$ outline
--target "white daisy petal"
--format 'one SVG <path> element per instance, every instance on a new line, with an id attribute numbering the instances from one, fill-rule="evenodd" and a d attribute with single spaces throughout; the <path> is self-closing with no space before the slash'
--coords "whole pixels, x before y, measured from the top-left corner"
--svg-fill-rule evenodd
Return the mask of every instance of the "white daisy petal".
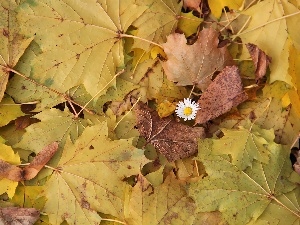
<path id="1" fill-rule="evenodd" d="M 200 108 L 199 104 L 195 102 L 188 98 L 184 98 L 184 100 L 179 102 L 175 110 L 177 116 L 184 119 L 184 121 L 189 120 L 195 119 L 197 112 Z"/>

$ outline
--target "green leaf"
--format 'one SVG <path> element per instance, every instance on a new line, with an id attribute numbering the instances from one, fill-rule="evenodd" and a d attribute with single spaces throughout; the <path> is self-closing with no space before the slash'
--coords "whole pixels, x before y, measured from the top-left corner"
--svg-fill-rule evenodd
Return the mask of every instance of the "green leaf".
<path id="1" fill-rule="evenodd" d="M 288 149 L 282 145 L 272 144 L 269 164 L 267 164 L 254 160 L 252 167 L 243 171 L 231 163 L 228 157 L 221 156 L 209 155 L 211 150 L 212 140 L 206 139 L 203 143 L 202 148 L 199 148 L 199 152 L 207 151 L 207 154 L 200 154 L 198 159 L 202 161 L 205 167 L 208 176 L 201 180 L 197 183 L 191 184 L 189 192 L 196 201 L 199 211 L 204 212 L 219 210 L 223 215 L 229 224 L 245 224 L 251 220 L 255 221 L 264 213 L 272 216 L 273 212 L 270 206 L 273 204 L 279 204 L 284 207 L 283 211 L 284 217 L 295 217 L 295 213 L 299 216 L 299 212 L 295 212 L 295 207 L 291 208 L 291 204 L 285 204 L 288 202 L 282 200 L 285 194 L 294 190 L 298 186 L 288 181 L 289 175 L 293 172 L 291 168 Z"/>
<path id="2" fill-rule="evenodd" d="M 31 72 L 30 77 L 39 82 L 62 93 L 75 86 L 83 84 L 88 92 L 93 96 L 97 94 L 99 90 L 105 89 L 115 84 L 111 82 L 116 72 L 116 67 L 123 66 L 124 60 L 122 40 L 120 34 L 125 32 L 135 19 L 139 17 L 147 7 L 136 5 L 134 0 L 117 1 L 113 0 L 106 1 L 102 0 L 96 1 L 91 0 L 77 1 L 65 0 L 67 1 L 51 1 L 45 0 L 39 1 L 31 0 L 27 0 L 19 7 L 18 20 L 22 24 L 21 28 L 23 33 L 28 35 L 36 34 L 35 40 L 44 52 L 35 58 Z M 111 83 L 106 87 L 109 82 Z"/>
<path id="3" fill-rule="evenodd" d="M 47 184 L 45 191 L 48 199 L 44 209 L 49 217 L 49 221 L 54 224 L 60 224 L 64 219 L 70 224 L 99 224 L 101 220 L 96 211 L 115 216 L 123 220 L 124 218 L 124 211 L 123 207 L 125 195 L 125 191 L 131 187 L 122 180 L 125 178 L 138 173 L 140 169 L 147 161 L 143 155 L 143 151 L 135 148 L 131 145 L 132 139 L 112 141 L 107 137 L 107 124 L 105 122 L 92 127 L 87 127 L 74 144 L 68 138 L 63 153 L 57 168 L 54 172 Z"/>
<path id="4" fill-rule="evenodd" d="M 236 165 L 239 169 L 244 170 L 249 166 L 251 167 L 254 159 L 264 163 L 268 163 L 269 157 L 269 151 L 268 146 L 273 144 L 273 141 L 275 137 L 273 130 L 268 130 L 260 129 L 258 126 L 249 124 L 247 127 L 239 127 L 237 130 L 221 129 L 224 135 L 221 139 L 213 140 L 212 153 L 219 155 L 226 154 L 230 154 L 232 158 L 232 164 Z"/>

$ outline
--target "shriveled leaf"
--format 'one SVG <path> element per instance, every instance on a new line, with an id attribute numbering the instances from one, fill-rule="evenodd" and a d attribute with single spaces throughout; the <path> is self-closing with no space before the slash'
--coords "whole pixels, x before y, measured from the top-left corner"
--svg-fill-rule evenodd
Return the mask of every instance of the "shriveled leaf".
<path id="1" fill-rule="evenodd" d="M 83 84 L 88 92 L 93 96 L 100 90 L 104 88 L 112 79 L 116 72 L 116 67 L 123 66 L 124 60 L 122 39 L 120 34 L 125 32 L 135 19 L 139 17 L 147 7 L 137 5 L 134 0 L 118 1 L 113 0 L 107 1 L 95 1 L 91 0 L 77 1 L 44 1 L 26 1 L 19 7 L 18 20 L 22 24 L 21 28 L 23 33 L 29 35 L 36 34 L 35 40 L 40 46 L 44 53 L 38 55 L 34 60 L 30 77 L 49 87 L 53 88 L 63 93 L 73 87 Z M 115 85 L 113 81 L 107 87 Z"/>
<path id="2" fill-rule="evenodd" d="M 33 208 L 23 208 L 13 207 L 9 207 L 7 208 L 0 208 L 0 223 L 4 225 L 32 225 L 38 220 L 40 213 L 39 211 Z"/>
<path id="3" fill-rule="evenodd" d="M 257 81 L 263 77 L 266 73 L 268 65 L 271 63 L 271 59 L 265 52 L 260 49 L 255 45 L 250 43 L 249 42 L 246 46 L 249 52 L 255 67 L 255 69 L 256 81 Z"/>
<path id="4" fill-rule="evenodd" d="M 151 224 L 155 225 L 158 224 L 162 225 L 167 224 L 192 224 L 194 216 L 195 207 L 194 203 L 187 195 L 184 187 L 185 183 L 177 180 L 172 172 L 165 180 L 163 184 L 157 187 L 152 187 L 148 182 L 142 175 L 138 176 L 138 181 L 133 189 L 130 197 L 127 212 L 128 210 L 128 216 L 129 225 Z"/>
<path id="5" fill-rule="evenodd" d="M 33 39 L 32 37 L 28 38 L 20 34 L 20 26 L 16 20 L 16 13 L 15 11 L 18 5 L 17 5 L 16 1 L 12 0 L 8 0 L 6 1 L 1 1 L 0 6 L 0 14 L 2 17 L 0 21 L 0 28 L 1 32 L 0 41 L 0 101 L 2 100 L 5 91 L 9 76 L 10 69 L 16 66 L 17 63 L 20 58 Z"/>
<path id="6" fill-rule="evenodd" d="M 152 0 L 138 0 L 139 4 L 148 6 L 147 10 L 143 13 L 141 17 L 136 20 L 133 25 L 138 28 L 136 36 L 149 40 L 156 43 L 162 43 L 166 41 L 166 36 L 173 32 L 176 29 L 182 6 L 182 3 L 177 3 L 177 1 L 171 0 L 158 0 L 160 1 Z M 133 48 L 138 48 L 148 50 L 150 45 L 149 43 L 136 39 L 134 42 Z"/>
<path id="7" fill-rule="evenodd" d="M 243 90 L 238 68 L 235 65 L 230 67 L 225 67 L 222 71 L 209 86 L 205 92 L 201 96 L 198 102 L 201 108 L 197 113 L 195 123 L 204 123 L 221 115 L 227 112 L 234 107 L 235 107 L 247 99 L 247 94 Z"/>
<path id="8" fill-rule="evenodd" d="M 233 65 L 232 59 L 226 47 L 218 48 L 218 32 L 211 28 L 203 29 L 199 34 L 198 40 L 192 45 L 187 45 L 184 35 L 175 33 L 168 36 L 167 41 L 163 46 L 168 58 L 168 60 L 162 63 L 165 72 L 169 80 L 178 83 L 176 84 L 182 86 L 191 85 L 196 85 L 203 90 L 205 90 L 211 82 L 211 79 L 215 71 L 221 71 L 226 66 Z"/>
<path id="9" fill-rule="evenodd" d="M 45 166 L 47 162 L 51 159 L 58 149 L 58 143 L 56 142 L 54 142 L 44 148 L 39 152 L 31 163 L 23 169 L 24 178 L 25 180 L 29 180 L 35 177 L 41 169 Z"/>
<path id="10" fill-rule="evenodd" d="M 1 127 L 8 124 L 10 121 L 14 120 L 19 117 L 25 115 L 21 110 L 21 106 L 14 103 L 13 99 L 7 96 L 5 96 L 2 100 L 0 104 L 0 127 Z"/>
<path id="11" fill-rule="evenodd" d="M 199 11 L 200 11 L 200 4 L 202 0 L 183 0 L 183 7 L 186 8 L 195 9 Z"/>
<path id="12" fill-rule="evenodd" d="M 209 152 L 205 155 L 200 155 L 198 159 L 202 161 L 206 169 L 208 176 L 198 182 L 191 185 L 189 192 L 195 200 L 198 207 L 199 211 L 204 212 L 219 210 L 222 214 L 229 224 L 246 224 L 251 220 L 255 221 L 263 214 L 273 215 L 273 211 L 271 205 L 281 205 L 283 218 L 291 220 L 299 220 L 299 209 L 297 209 L 286 199 L 285 194 L 291 192 L 297 192 L 297 184 L 291 182 L 287 179 L 293 171 L 291 169 L 288 150 L 284 147 L 276 144 L 272 144 L 269 164 L 265 164 L 257 161 L 253 162 L 252 168 L 247 168 L 244 172 L 231 163 L 228 157 L 209 155 L 211 142 L 207 139 L 201 143 L 207 143 L 203 145 L 199 143 L 200 147 L 199 150 Z M 200 148 L 204 145 L 206 149 Z"/>
<path id="13" fill-rule="evenodd" d="M 247 27 L 244 31 L 239 34 L 243 42 L 248 43 L 253 43 L 263 50 L 266 54 L 272 58 L 272 62 L 270 65 L 270 81 L 271 83 L 277 80 L 283 81 L 291 85 L 291 76 L 287 73 L 289 64 L 289 50 L 292 40 L 287 36 L 289 36 L 288 32 L 287 21 L 282 17 L 286 16 L 282 3 L 278 1 L 267 0 L 265 1 L 261 1 L 243 12 L 243 14 L 251 16 L 251 20 L 249 22 Z M 288 3 L 287 2 L 287 6 L 295 8 L 292 4 Z M 260 35 L 263 33 L 265 35 Z"/>
<path id="14" fill-rule="evenodd" d="M 137 126 L 141 136 L 145 138 L 147 142 L 153 144 L 158 151 L 162 154 L 170 161 L 174 161 L 178 159 L 185 158 L 194 155 L 197 151 L 197 139 L 205 137 L 204 129 L 200 127 L 190 127 L 181 123 L 177 122 L 170 118 L 165 118 L 161 119 L 158 115 L 156 111 L 152 110 L 144 104 L 140 103 L 135 107 L 135 112 L 137 119 Z"/>
<path id="15" fill-rule="evenodd" d="M 244 1 L 242 0 L 208 0 L 208 3 L 212 13 L 215 17 L 219 18 L 221 15 L 222 11 L 226 5 L 229 9 L 237 9 L 241 7 Z"/>
<path id="16" fill-rule="evenodd" d="M 212 153 L 219 155 L 226 154 L 230 154 L 232 158 L 232 164 L 237 166 L 241 170 L 245 170 L 248 166 L 251 167 L 254 160 L 267 164 L 269 160 L 269 151 L 268 146 L 273 143 L 275 136 L 273 130 L 268 130 L 260 129 L 257 125 L 250 124 L 246 127 L 240 127 L 236 130 L 222 129 L 224 135 L 221 139 L 217 140 L 213 140 Z"/>
<path id="17" fill-rule="evenodd" d="M 138 173 L 140 169 L 147 160 L 143 155 L 143 151 L 135 148 L 131 145 L 132 139 L 128 139 L 113 141 L 107 138 L 107 125 L 105 122 L 98 125 L 86 128 L 83 133 L 74 144 L 68 138 L 64 150 L 56 171 L 54 171 L 46 187 L 45 192 L 48 199 L 45 206 L 44 211 L 48 214 L 50 223 L 59 224 L 65 219 L 69 224 L 100 224 L 101 218 L 97 213 L 97 211 L 115 216 L 123 220 L 124 218 L 123 204 L 125 199 L 124 192 L 129 186 L 122 179 Z"/>

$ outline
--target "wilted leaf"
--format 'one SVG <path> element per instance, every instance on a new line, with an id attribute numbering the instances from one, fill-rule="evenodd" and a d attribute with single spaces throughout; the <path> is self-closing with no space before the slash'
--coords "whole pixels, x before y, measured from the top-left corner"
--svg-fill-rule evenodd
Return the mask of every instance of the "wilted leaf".
<path id="1" fill-rule="evenodd" d="M 163 184 L 157 187 L 152 187 L 144 177 L 140 175 L 138 177 L 138 181 L 133 189 L 130 197 L 127 211 L 129 219 L 126 219 L 129 221 L 128 225 L 154 224 L 152 225 L 177 224 L 191 224 L 194 217 L 195 206 L 193 201 L 186 195 L 186 192 L 184 187 L 185 183 L 177 180 L 172 172 L 165 180 Z"/>
<path id="2" fill-rule="evenodd" d="M 222 70 L 226 65 L 233 65 L 232 59 L 226 47 L 218 48 L 218 32 L 211 28 L 202 30 L 199 34 L 198 40 L 192 45 L 187 45 L 184 35 L 175 33 L 168 36 L 167 41 L 163 46 L 168 58 L 167 62 L 162 62 L 163 67 L 168 79 L 174 82 L 181 86 L 192 85 L 196 85 L 204 91 L 210 83 L 214 72 Z"/>
<path id="3" fill-rule="evenodd" d="M 235 66 L 230 67 L 225 67 L 222 71 L 209 86 L 205 92 L 201 96 L 198 102 L 201 108 L 197 113 L 195 121 L 197 123 L 204 123 L 221 115 L 227 112 L 234 107 L 235 107 L 247 99 L 247 94 L 243 90 L 238 68 Z"/>
<path id="4" fill-rule="evenodd" d="M 48 198 L 44 210 L 49 215 L 49 221 L 54 224 L 60 224 L 64 219 L 70 224 L 99 224 L 101 219 L 96 211 L 115 216 L 123 220 L 125 215 L 123 215 L 124 191 L 129 187 L 122 179 L 138 173 L 140 169 L 147 160 L 143 157 L 143 151 L 135 148 L 131 145 L 132 139 L 128 139 L 112 141 L 107 138 L 107 125 L 105 122 L 98 125 L 86 128 L 83 133 L 73 145 L 69 138 L 67 140 L 63 153 L 57 168 L 53 173 L 46 186 L 45 193 Z"/>
<path id="5" fill-rule="evenodd" d="M 212 13 L 215 17 L 219 18 L 221 15 L 223 9 L 226 5 L 229 9 L 239 9 L 242 5 L 244 1 L 242 0 L 208 0 L 208 3 Z"/>
<path id="6" fill-rule="evenodd" d="M 33 208 L 23 208 L 13 207 L 9 207 L 7 208 L 0 208 L 0 223 L 4 225 L 32 225 L 38 220 L 40 213 L 39 211 Z"/>
<path id="7" fill-rule="evenodd" d="M 148 9 L 143 13 L 141 17 L 136 20 L 133 24 L 138 30 L 136 36 L 149 40 L 156 43 L 162 43 L 166 41 L 166 36 L 173 32 L 176 29 L 181 10 L 182 6 L 182 2 L 178 4 L 175 0 L 158 0 L 160 1 L 152 0 L 139 0 L 140 4 L 148 6 Z M 138 48 L 148 50 L 150 45 L 149 43 L 136 39 L 135 38 L 133 48 Z"/>
<path id="8" fill-rule="evenodd" d="M 120 34 L 125 32 L 135 19 L 139 17 L 147 7 L 136 5 L 134 0 L 119 1 L 111 0 L 106 2 L 89 0 L 87 1 L 53 1 L 43 0 L 41 1 L 26 1 L 19 7 L 18 20 L 22 24 L 21 28 L 23 33 L 31 35 L 36 34 L 35 40 L 44 52 L 38 55 L 34 61 L 30 77 L 49 87 L 53 88 L 63 93 L 73 87 L 83 84 L 88 92 L 93 96 L 106 85 L 114 76 L 116 72 L 116 67 L 123 66 L 124 60 L 122 39 Z M 113 86 L 114 82 L 107 86 Z"/>
<path id="9" fill-rule="evenodd" d="M 183 0 L 183 7 L 186 8 L 195 9 L 199 11 L 200 11 L 200 4 L 202 0 Z"/>
<path id="10" fill-rule="evenodd" d="M 153 144 L 159 152 L 165 156 L 169 161 L 172 161 L 194 155 L 197 151 L 197 139 L 205 137 L 204 129 L 200 127 L 190 127 L 181 123 L 177 122 L 170 118 L 165 118 L 161 119 L 158 115 L 156 111 L 152 110 L 145 105 L 140 103 L 135 107 L 135 112 L 137 119 L 137 126 L 139 130 L 141 136 L 145 138 L 147 142 Z"/>
<path id="11" fill-rule="evenodd" d="M 251 220 L 255 221 L 263 214 L 273 215 L 272 205 L 276 205 L 282 207 L 282 212 L 285 223 L 292 224 L 291 221 L 300 221 L 299 208 L 297 209 L 290 203 L 284 194 L 291 192 L 297 193 L 297 184 L 288 181 L 289 175 L 293 172 L 290 165 L 289 154 L 287 149 L 280 145 L 272 144 L 269 164 L 265 164 L 257 161 L 253 162 L 252 168 L 248 168 L 244 171 L 242 171 L 232 164 L 227 157 L 221 156 L 209 155 L 210 147 L 210 140 L 206 139 L 205 149 L 201 148 L 200 142 L 199 152 L 206 151 L 206 155 L 200 155 L 198 159 L 202 161 L 206 169 L 208 176 L 197 183 L 191 184 L 190 193 L 196 201 L 199 211 L 204 212 L 219 210 L 222 214 L 229 224 L 246 224 Z"/>
<path id="12" fill-rule="evenodd" d="M 7 0 L 5 1 L 1 1 L 0 6 L 0 16 L 1 14 L 0 27 L 1 34 L 0 39 L 0 101 L 2 100 L 5 91 L 9 76 L 10 69 L 11 69 L 15 66 L 27 47 L 28 47 L 33 38 L 28 38 L 23 36 L 19 33 L 20 29 L 20 25 L 16 22 L 16 14 L 15 10 L 18 6 L 16 2 L 12 0 Z"/>
<path id="13" fill-rule="evenodd" d="M 271 59 L 265 52 L 260 49 L 255 45 L 250 43 L 249 42 L 246 46 L 249 52 L 255 67 L 255 69 L 256 81 L 257 81 L 262 78 L 265 74 L 267 70 L 268 65 L 271 63 Z"/>

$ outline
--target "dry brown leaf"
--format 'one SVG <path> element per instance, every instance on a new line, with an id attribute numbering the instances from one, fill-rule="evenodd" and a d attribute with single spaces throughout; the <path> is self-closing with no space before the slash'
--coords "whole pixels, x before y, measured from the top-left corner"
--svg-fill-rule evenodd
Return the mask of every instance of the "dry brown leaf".
<path id="1" fill-rule="evenodd" d="M 6 162 L 1 159 L 0 160 L 0 178 L 5 178 L 10 180 L 15 181 L 17 182 L 22 180 L 22 169 L 14 165 L 12 165 Z"/>
<path id="2" fill-rule="evenodd" d="M 12 207 L 9 207 L 5 208 L 0 208 L 0 224 L 3 225 L 31 225 L 35 223 L 38 220 L 40 213 L 37 209 L 33 208 L 26 208 Z"/>
<path id="3" fill-rule="evenodd" d="M 194 155 L 197 151 L 197 139 L 205 137 L 204 129 L 200 127 L 191 127 L 177 122 L 170 118 L 165 118 L 161 119 L 158 115 L 156 111 L 151 109 L 143 103 L 139 103 L 135 108 L 135 112 L 137 119 L 137 126 L 141 136 L 145 138 L 147 142 L 153 144 L 157 150 L 167 158 L 171 162 L 179 159 L 188 157 Z"/>
<path id="4" fill-rule="evenodd" d="M 162 63 L 165 72 L 169 80 L 176 82 L 178 86 L 194 85 L 194 84 L 202 90 L 205 90 L 211 82 L 211 79 L 215 71 L 221 71 L 225 66 L 234 65 L 233 60 L 226 47 L 218 48 L 219 39 L 218 41 L 219 33 L 211 28 L 203 29 L 199 34 L 198 40 L 192 45 L 187 45 L 185 35 L 176 33 L 172 34 L 167 37 L 167 42 L 163 44 L 164 50 L 167 55 L 168 60 Z"/>
<path id="5" fill-rule="evenodd" d="M 255 69 L 256 81 L 257 81 L 262 78 L 265 74 L 268 66 L 271 62 L 272 58 L 267 55 L 266 54 L 265 52 L 260 49 L 255 45 L 250 43 L 249 42 L 246 46 L 249 52 L 253 62 L 256 70 Z"/>
<path id="6" fill-rule="evenodd" d="M 202 0 L 183 0 L 183 6 L 184 8 L 197 9 L 195 10 L 200 11 L 200 7 L 199 7 Z"/>
<path id="7" fill-rule="evenodd" d="M 53 142 L 47 146 L 40 152 L 38 154 L 31 163 L 27 166 L 23 168 L 20 168 L 14 165 L 12 165 L 0 159 L 0 177 L 8 179 L 14 181 L 18 182 L 20 181 L 29 180 L 35 177 L 38 173 L 54 155 L 58 149 L 58 144 L 57 142 Z"/>
<path id="8" fill-rule="evenodd" d="M 47 162 L 51 159 L 58 149 L 58 144 L 57 142 L 53 142 L 47 146 L 41 151 L 37 154 L 33 161 L 26 167 L 22 170 L 24 170 L 23 175 L 24 173 L 24 178 L 25 180 L 29 180 L 35 177 L 41 169 L 45 166 Z"/>
<path id="9" fill-rule="evenodd" d="M 201 96 L 198 102 L 201 108 L 197 113 L 195 121 L 196 124 L 204 123 L 221 115 L 227 112 L 231 109 L 244 101 L 248 98 L 246 93 L 244 92 L 241 80 L 237 66 L 232 66 L 230 67 L 225 67 L 219 75 L 215 79 L 213 82 Z"/>

